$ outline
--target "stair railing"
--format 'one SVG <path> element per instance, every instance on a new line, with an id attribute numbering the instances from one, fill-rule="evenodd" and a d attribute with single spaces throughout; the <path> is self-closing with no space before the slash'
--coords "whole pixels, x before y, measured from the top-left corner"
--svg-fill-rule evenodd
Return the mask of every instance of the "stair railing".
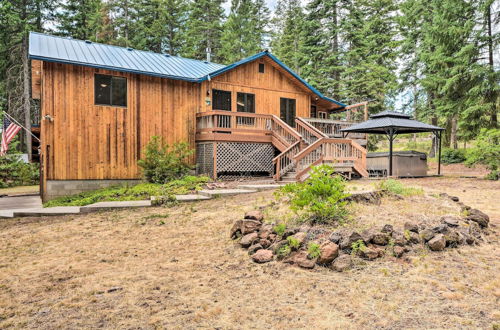
<path id="1" fill-rule="evenodd" d="M 328 136 L 301 118 L 296 118 L 295 122 L 296 124 L 296 129 L 300 135 L 304 138 L 305 142 L 309 145 L 312 144 L 318 140 L 322 138 L 327 138 Z"/>
<path id="2" fill-rule="evenodd" d="M 290 147 L 273 159 L 273 163 L 276 169 L 276 173 L 274 177 L 275 180 L 278 181 L 287 173 L 295 168 L 295 162 L 294 158 L 296 154 L 300 152 L 301 141 L 298 141 L 293 144 Z"/>

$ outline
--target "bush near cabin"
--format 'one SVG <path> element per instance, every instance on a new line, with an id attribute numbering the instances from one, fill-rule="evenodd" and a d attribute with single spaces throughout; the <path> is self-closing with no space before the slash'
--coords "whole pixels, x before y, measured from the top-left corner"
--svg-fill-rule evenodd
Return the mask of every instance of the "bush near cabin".
<path id="1" fill-rule="evenodd" d="M 482 129 L 476 140 L 476 146 L 468 151 L 465 165 L 472 166 L 476 164 L 481 164 L 486 166 L 490 172 L 486 177 L 487 179 L 496 180 L 500 179 L 500 129 Z"/>
<path id="2" fill-rule="evenodd" d="M 178 179 L 188 174 L 192 167 L 189 163 L 189 158 L 194 154 L 194 150 L 190 148 L 188 144 L 183 142 L 170 145 L 166 144 L 160 136 L 153 136 L 145 149 L 144 158 L 138 161 L 138 165 L 142 168 L 145 179 L 151 183 L 164 183 L 176 179 Z"/>
<path id="3" fill-rule="evenodd" d="M 0 157 L 0 188 L 6 188 L 27 185 L 35 185 L 39 183 L 39 165 L 32 163 L 25 163 L 14 153 L 16 153 L 20 142 L 15 138 L 10 144 L 7 155 Z"/>

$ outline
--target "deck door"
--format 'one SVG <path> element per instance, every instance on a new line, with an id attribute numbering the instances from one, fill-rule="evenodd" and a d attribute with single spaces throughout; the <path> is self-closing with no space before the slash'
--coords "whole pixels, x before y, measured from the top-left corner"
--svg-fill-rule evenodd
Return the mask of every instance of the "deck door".
<path id="1" fill-rule="evenodd" d="M 284 98 L 280 98 L 280 118 L 290 126 L 295 128 L 296 108 L 296 100 L 294 99 Z"/>

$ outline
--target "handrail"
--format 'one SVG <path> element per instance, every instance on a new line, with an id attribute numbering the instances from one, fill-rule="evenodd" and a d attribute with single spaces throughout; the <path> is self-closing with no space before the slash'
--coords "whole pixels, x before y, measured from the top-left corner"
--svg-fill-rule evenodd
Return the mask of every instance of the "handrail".
<path id="1" fill-rule="evenodd" d="M 244 112 L 222 111 L 224 110 L 214 110 L 212 111 L 202 112 L 196 114 L 196 117 L 204 117 L 216 115 L 234 116 L 243 117 L 264 118 L 271 118 L 272 116 L 273 115 L 265 114 L 260 114 Z"/>
<path id="2" fill-rule="evenodd" d="M 303 137 L 295 131 L 286 123 L 278 117 L 275 115 L 271 115 L 273 119 L 274 123 L 275 122 L 298 140 L 299 140 Z"/>
<path id="3" fill-rule="evenodd" d="M 325 137 L 329 137 L 327 135 L 318 130 L 313 126 L 300 118 L 296 118 L 295 122 L 296 124 L 296 129 L 303 137 L 307 144 L 311 144 L 318 140 Z"/>
<path id="4" fill-rule="evenodd" d="M 328 137 L 327 135 L 312 125 L 305 119 L 301 117 L 297 117 L 296 120 L 300 121 L 301 123 L 307 126 L 310 130 L 315 132 L 314 134 L 319 138 L 324 137 Z"/>
<path id="5" fill-rule="evenodd" d="M 274 175 L 275 180 L 279 181 L 282 175 L 286 174 L 290 170 L 294 168 L 296 164 L 294 160 L 294 155 L 300 151 L 300 147 L 301 141 L 299 140 L 273 159 L 273 162 L 276 166 L 276 172 L 275 177 Z"/>

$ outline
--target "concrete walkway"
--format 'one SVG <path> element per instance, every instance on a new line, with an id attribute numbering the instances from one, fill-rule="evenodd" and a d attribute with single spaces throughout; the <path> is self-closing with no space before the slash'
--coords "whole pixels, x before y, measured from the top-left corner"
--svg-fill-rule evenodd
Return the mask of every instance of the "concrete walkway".
<path id="1" fill-rule="evenodd" d="M 7 210 L 19 209 L 32 208 L 41 208 L 42 206 L 41 198 L 37 195 L 32 196 L 14 196 L 4 197 L 0 198 L 0 211 Z"/>

